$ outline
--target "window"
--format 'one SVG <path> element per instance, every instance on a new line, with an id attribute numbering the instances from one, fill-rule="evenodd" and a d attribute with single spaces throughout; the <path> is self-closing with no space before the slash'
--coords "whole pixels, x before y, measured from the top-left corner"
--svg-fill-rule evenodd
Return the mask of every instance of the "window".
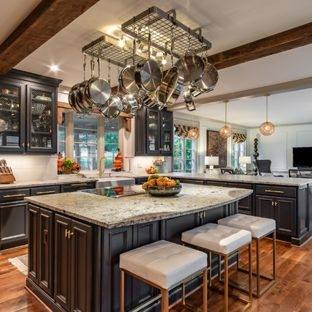
<path id="1" fill-rule="evenodd" d="M 237 169 L 242 169 L 239 163 L 239 157 L 241 156 L 245 156 L 246 154 L 246 142 L 238 143 L 236 143 L 232 142 L 231 162 L 231 164 L 232 168 Z"/>
<path id="2" fill-rule="evenodd" d="M 112 168 L 113 163 L 115 155 L 117 154 L 117 151 L 119 147 L 119 120 L 118 118 L 116 119 L 105 119 L 105 129 L 104 133 L 105 151 L 105 168 Z"/>
<path id="3" fill-rule="evenodd" d="M 97 118 L 92 116 L 83 116 L 75 115 L 74 118 L 74 158 L 79 164 L 82 170 L 97 170 Z"/>
<path id="4" fill-rule="evenodd" d="M 196 141 L 188 138 L 184 138 L 179 136 L 174 136 L 173 159 L 173 171 L 176 172 L 192 172 L 195 170 L 196 166 Z"/>

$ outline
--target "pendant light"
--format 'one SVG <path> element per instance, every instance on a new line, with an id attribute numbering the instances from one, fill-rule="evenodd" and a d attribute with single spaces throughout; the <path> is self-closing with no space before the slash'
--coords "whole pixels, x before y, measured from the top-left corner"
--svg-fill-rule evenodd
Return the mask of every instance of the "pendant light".
<path id="1" fill-rule="evenodd" d="M 227 126 L 227 111 L 228 101 L 226 101 L 224 102 L 225 106 L 225 123 L 223 127 L 219 130 L 220 136 L 225 139 L 229 138 L 231 136 L 232 132 L 231 128 L 228 124 Z"/>
<path id="2" fill-rule="evenodd" d="M 261 124 L 260 128 L 259 128 L 262 135 L 267 136 L 268 136 L 272 135 L 275 131 L 275 127 L 273 123 L 268 120 L 268 99 L 269 95 L 266 95 L 266 120 L 265 122 Z"/>
<path id="3" fill-rule="evenodd" d="M 199 130 L 196 126 L 194 118 L 193 120 L 193 125 L 188 131 L 188 138 L 195 140 L 197 140 L 199 137 Z"/>

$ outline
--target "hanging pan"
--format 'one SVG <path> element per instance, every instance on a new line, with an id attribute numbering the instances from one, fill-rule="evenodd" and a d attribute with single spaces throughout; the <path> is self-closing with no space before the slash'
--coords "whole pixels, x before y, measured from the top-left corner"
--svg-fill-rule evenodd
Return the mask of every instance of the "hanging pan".
<path id="1" fill-rule="evenodd" d="M 151 59 L 150 57 L 150 53 L 151 47 L 150 49 L 151 41 L 151 34 L 149 29 L 148 40 L 148 60 L 140 62 L 137 64 L 135 74 L 135 80 L 138 86 L 147 92 L 155 92 L 160 85 L 162 77 L 161 69 L 160 68 L 157 62 Z"/>
<path id="2" fill-rule="evenodd" d="M 173 65 L 173 49 L 174 41 L 173 28 L 172 26 L 171 33 L 171 64 L 171 68 L 167 70 L 163 76 L 159 89 L 157 91 L 157 95 L 160 109 L 164 108 L 175 90 L 178 82 L 179 76 L 178 70 L 176 66 Z"/>
<path id="3" fill-rule="evenodd" d="M 91 60 L 91 73 L 92 77 L 89 79 L 85 85 L 84 95 L 86 100 L 91 107 L 94 106 L 99 107 L 97 108 L 104 106 L 111 95 L 111 88 L 108 82 L 104 79 L 100 78 L 100 60 L 98 57 L 97 61 L 98 67 L 98 77 L 93 76 L 94 70 L 94 62 L 95 61 Z"/>

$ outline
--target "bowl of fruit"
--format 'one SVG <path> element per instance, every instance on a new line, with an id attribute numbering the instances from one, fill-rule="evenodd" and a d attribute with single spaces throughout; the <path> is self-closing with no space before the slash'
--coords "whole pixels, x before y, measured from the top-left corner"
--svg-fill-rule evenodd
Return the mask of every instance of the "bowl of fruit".
<path id="1" fill-rule="evenodd" d="M 177 180 L 166 177 L 155 175 L 151 175 L 148 179 L 148 181 L 143 184 L 142 187 L 146 192 L 153 196 L 173 196 L 178 194 L 181 192 L 182 186 L 179 180 Z"/>
<path id="2" fill-rule="evenodd" d="M 145 170 L 147 174 L 152 174 L 153 175 L 158 173 L 158 171 L 156 167 L 152 166 L 149 167 L 145 169 Z"/>

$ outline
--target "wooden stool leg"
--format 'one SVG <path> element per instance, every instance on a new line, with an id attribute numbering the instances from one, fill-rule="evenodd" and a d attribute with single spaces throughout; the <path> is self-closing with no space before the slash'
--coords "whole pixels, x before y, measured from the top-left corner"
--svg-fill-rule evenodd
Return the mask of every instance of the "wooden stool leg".
<path id="1" fill-rule="evenodd" d="M 203 312 L 207 312 L 208 300 L 208 284 L 207 279 L 208 277 L 207 270 L 206 268 L 203 272 L 203 290 L 203 306 L 202 310 Z"/>
<path id="2" fill-rule="evenodd" d="M 258 299 L 260 296 L 260 241 L 257 237 L 256 242 L 256 266 L 257 284 L 256 288 L 257 287 L 256 291 Z"/>
<path id="3" fill-rule="evenodd" d="M 274 231 L 273 236 L 273 280 L 277 279 L 276 278 L 276 231 Z"/>
<path id="4" fill-rule="evenodd" d="M 212 285 L 212 254 L 213 253 L 209 252 L 209 287 L 213 286 Z"/>
<path id="5" fill-rule="evenodd" d="M 162 289 L 161 292 L 162 297 L 161 301 L 162 309 L 161 307 L 161 312 L 169 312 L 169 294 L 168 290 L 164 289 Z"/>
<path id="6" fill-rule="evenodd" d="M 219 281 L 222 282 L 222 258 L 219 254 L 218 259 L 219 262 L 218 263 L 218 271 Z"/>
<path id="7" fill-rule="evenodd" d="M 248 248 L 249 264 L 249 301 L 252 302 L 253 291 L 252 284 L 252 276 L 253 278 L 252 269 L 252 243 L 250 243 Z"/>
<path id="8" fill-rule="evenodd" d="M 124 312 L 125 302 L 125 297 L 124 299 L 125 291 L 125 272 L 122 270 L 120 270 L 120 312 Z"/>
<path id="9" fill-rule="evenodd" d="M 226 254 L 224 257 L 224 311 L 227 312 L 228 312 L 228 303 L 229 285 L 229 280 L 228 263 L 228 257 Z"/>

